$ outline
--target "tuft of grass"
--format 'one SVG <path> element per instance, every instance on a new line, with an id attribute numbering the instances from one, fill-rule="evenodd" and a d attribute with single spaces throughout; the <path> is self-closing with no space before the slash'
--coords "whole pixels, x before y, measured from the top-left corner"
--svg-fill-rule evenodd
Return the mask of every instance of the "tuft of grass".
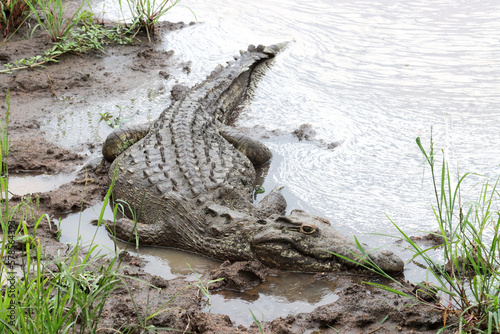
<path id="1" fill-rule="evenodd" d="M 161 18 L 166 15 L 168 11 L 178 4 L 181 0 L 124 0 L 118 0 L 123 15 L 124 1 L 132 16 L 132 29 L 144 30 L 148 36 L 148 40 L 151 41 L 151 37 L 157 33 L 157 25 Z M 193 15 L 195 14 L 190 10 Z"/>
<path id="2" fill-rule="evenodd" d="M 436 159 L 438 152 L 435 152 L 431 135 L 429 152 L 425 150 L 419 137 L 416 141 L 430 169 L 436 203 L 432 207 L 439 230 L 436 234 L 443 239 L 443 245 L 424 248 L 417 244 L 395 223 L 391 221 L 413 253 L 412 261 L 416 259 L 423 260 L 427 271 L 427 275 L 433 278 L 434 284 L 426 283 L 417 284 L 416 290 L 386 274 L 372 263 L 364 263 L 364 267 L 384 276 L 400 286 L 398 290 L 381 284 L 368 282 L 366 283 L 434 307 L 443 312 L 443 328 L 455 327 L 459 333 L 500 333 L 500 310 L 499 306 L 500 282 L 500 213 L 496 205 L 500 197 L 497 186 L 500 178 L 491 183 L 487 180 L 483 183 L 476 200 L 463 204 L 460 195 L 462 185 L 470 173 L 454 178 L 451 173 L 443 151 L 440 163 L 441 167 L 437 167 Z M 438 263 L 435 254 L 438 250 L 443 252 L 444 263 Z"/>
<path id="3" fill-rule="evenodd" d="M 65 256 L 59 254 L 58 258 L 50 262 L 44 261 L 42 246 L 39 240 L 34 243 L 26 243 L 26 262 L 22 276 L 16 278 L 16 313 L 14 329 L 10 328 L 13 333 L 54 333 L 65 332 L 96 333 L 106 300 L 118 287 L 121 282 L 116 265 L 116 257 L 110 261 L 102 261 L 103 257 L 95 253 L 96 246 L 92 247 L 82 260 L 81 255 L 82 248 L 78 245 Z M 52 272 L 46 264 L 52 264 L 57 269 Z M 8 313 L 4 309 L 0 314 L 1 319 Z M 23 235 L 33 239 L 27 233 Z"/>
<path id="4" fill-rule="evenodd" d="M 0 0 L 0 32 L 3 37 L 3 40 L 0 44 L 1 46 L 9 37 L 13 35 L 26 20 L 30 11 L 27 2 L 24 0 Z"/>
<path id="5" fill-rule="evenodd" d="M 77 26 L 80 21 L 85 18 L 88 13 L 82 9 L 86 2 L 87 1 L 82 1 L 79 6 L 71 16 L 67 17 L 68 14 L 66 9 L 67 5 L 63 3 L 63 0 L 25 0 L 31 11 L 31 12 L 38 22 L 38 23 L 49 35 L 53 43 L 54 42 L 58 42 L 68 35 L 72 28 Z"/>

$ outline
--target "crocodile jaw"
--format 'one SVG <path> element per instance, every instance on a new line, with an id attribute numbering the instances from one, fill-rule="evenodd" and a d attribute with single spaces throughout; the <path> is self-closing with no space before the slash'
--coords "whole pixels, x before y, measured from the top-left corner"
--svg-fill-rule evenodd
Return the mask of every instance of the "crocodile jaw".
<path id="1" fill-rule="evenodd" d="M 344 260 L 334 255 L 335 251 L 322 250 L 318 250 L 313 254 L 308 254 L 288 243 L 280 241 L 275 243 L 271 242 L 261 243 L 253 246 L 255 254 L 258 260 L 267 266 L 289 271 L 314 272 L 336 272 L 359 266 L 354 262 Z M 404 268 L 404 262 L 390 251 L 387 250 L 383 251 L 375 251 L 371 252 L 367 251 L 371 260 L 381 269 L 387 273 L 395 274 L 401 272 Z M 363 260 L 359 259 L 356 255 L 352 254 L 350 250 L 346 248 L 342 253 L 345 256 L 346 251 L 351 254 L 349 258 L 360 261 L 362 265 Z"/>
<path id="2" fill-rule="evenodd" d="M 305 255 L 290 245 L 285 243 L 273 243 L 269 242 L 256 245 L 253 247 L 256 257 L 260 262 L 269 267 L 288 271 L 305 272 L 330 272 L 341 271 L 343 268 L 343 264 L 337 259 L 333 255 L 329 257 L 331 259 L 319 259 L 312 256 Z"/>

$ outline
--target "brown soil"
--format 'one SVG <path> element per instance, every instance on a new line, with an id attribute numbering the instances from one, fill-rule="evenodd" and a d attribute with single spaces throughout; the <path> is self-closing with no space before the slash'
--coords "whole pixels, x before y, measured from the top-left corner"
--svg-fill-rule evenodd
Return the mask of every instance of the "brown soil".
<path id="1" fill-rule="evenodd" d="M 100 149 L 101 143 L 81 143 L 81 147 L 73 152 L 56 146 L 46 140 L 46 136 L 40 128 L 40 120 L 48 116 L 44 110 L 54 104 L 58 95 L 69 94 L 85 97 L 81 105 L 110 96 L 117 96 L 156 75 L 168 76 L 172 72 L 182 70 L 187 65 L 174 62 L 173 57 L 174 51 L 157 51 L 155 44 L 142 37 L 143 42 L 130 46 L 108 46 L 105 54 L 94 52 L 82 55 L 64 55 L 58 63 L 47 67 L 0 75 L 0 112 L 4 118 L 6 109 L 5 99 L 8 88 L 11 96 L 9 169 L 11 173 L 38 171 L 51 173 L 72 172 L 80 168 L 89 158 L 81 152 Z M 334 303 L 319 307 L 312 312 L 289 316 L 261 324 L 266 333 L 388 333 L 398 332 L 433 333 L 442 326 L 442 313 L 433 308 L 418 304 L 399 296 L 363 285 L 347 276 L 326 274 L 316 275 L 317 279 L 338 279 L 341 297 Z M 141 260 L 125 253 L 124 262 L 128 268 L 122 270 L 132 277 L 138 277 L 161 289 L 157 289 L 133 279 L 127 280 L 139 310 L 134 309 L 128 292 L 121 288 L 109 299 L 102 320 L 102 332 L 114 333 L 123 326 L 138 323 L 138 312 L 144 314 L 144 306 L 148 297 L 150 310 L 165 304 L 174 295 L 189 285 L 181 279 L 167 280 L 145 273 L 141 267 Z M 253 325 L 248 328 L 233 325 L 230 318 L 226 315 L 202 312 L 200 294 L 196 287 L 189 287 L 182 294 L 182 298 L 176 298 L 169 305 L 169 309 L 153 318 L 152 322 L 155 326 L 172 328 L 193 333 L 259 333 L 257 326 Z M 107 181 L 104 169 L 96 171 L 82 171 L 76 180 L 62 186 L 55 191 L 31 195 L 40 199 L 39 213 L 47 213 L 52 218 L 101 202 L 106 192 Z M 211 288 L 245 290 L 261 283 L 270 274 L 275 275 L 280 273 L 256 263 L 223 263 L 218 270 L 213 272 L 211 278 L 225 277 L 224 281 L 216 284 Z M 35 55 L 50 46 L 50 41 L 45 34 L 39 32 L 32 39 L 26 40 L 16 37 L 0 48 L 0 64 Z M 57 250 L 69 248 L 55 240 L 55 225 L 43 221 L 37 231 L 37 236 L 45 247 L 47 253 L 56 256 Z M 113 65 L 103 62 L 108 56 L 121 56 L 124 60 Z M 182 24 L 164 24 L 161 29 L 182 29 Z M 19 203 L 20 197 L 15 195 L 11 203 Z M 182 93 L 182 89 L 178 89 L 173 95 Z"/>

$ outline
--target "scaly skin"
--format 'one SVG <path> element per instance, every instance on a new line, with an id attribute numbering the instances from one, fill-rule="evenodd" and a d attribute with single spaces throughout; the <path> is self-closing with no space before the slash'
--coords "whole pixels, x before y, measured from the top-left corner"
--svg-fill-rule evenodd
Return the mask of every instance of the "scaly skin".
<path id="1" fill-rule="evenodd" d="M 110 176 L 116 174 L 112 197 L 126 201 L 133 210 L 138 224 L 127 218 L 120 219 L 115 227 L 117 237 L 127 241 L 138 239 L 141 245 L 172 247 L 202 254 L 220 260 L 258 260 L 267 266 L 293 271 L 317 272 L 341 270 L 357 266 L 330 253 L 337 253 L 356 260 L 361 254 L 354 242 L 344 237 L 324 219 L 296 209 L 288 216 L 282 215 L 287 205 L 279 190 L 274 190 L 255 207 L 252 200 L 255 178 L 254 166 L 267 162 L 271 157 L 270 151 L 262 144 L 238 133 L 226 125 L 232 111 L 243 99 L 253 73 L 258 73 L 286 44 L 251 47 L 227 67 L 219 67 L 204 81 L 197 85 L 169 107 L 152 124 L 118 131 L 110 135 L 103 146 L 103 152 L 106 159 L 113 162 L 110 168 Z M 389 251 L 370 252 L 370 258 L 380 267 L 391 274 L 403 270 L 403 261 Z"/>

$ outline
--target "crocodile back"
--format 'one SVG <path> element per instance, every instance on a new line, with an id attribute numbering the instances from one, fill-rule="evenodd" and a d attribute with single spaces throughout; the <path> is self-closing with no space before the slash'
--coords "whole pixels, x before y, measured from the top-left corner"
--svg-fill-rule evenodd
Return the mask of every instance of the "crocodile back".
<path id="1" fill-rule="evenodd" d="M 124 151 L 115 161 L 111 167 L 111 172 L 116 170 L 114 196 L 127 202 L 136 210 L 140 210 L 141 203 L 148 201 L 148 196 L 169 197 L 193 206 L 198 206 L 208 200 L 236 209 L 248 211 L 252 210 L 252 194 L 255 178 L 255 171 L 250 161 L 219 134 L 218 124 L 225 123 L 233 109 L 240 103 L 244 96 L 250 79 L 252 68 L 273 56 L 254 48 L 242 54 L 240 58 L 226 67 L 219 67 L 202 82 L 193 87 L 187 94 L 162 112 L 158 119 L 154 122 L 148 135 Z M 147 217 L 141 217 L 142 222 L 149 223 Z"/>

